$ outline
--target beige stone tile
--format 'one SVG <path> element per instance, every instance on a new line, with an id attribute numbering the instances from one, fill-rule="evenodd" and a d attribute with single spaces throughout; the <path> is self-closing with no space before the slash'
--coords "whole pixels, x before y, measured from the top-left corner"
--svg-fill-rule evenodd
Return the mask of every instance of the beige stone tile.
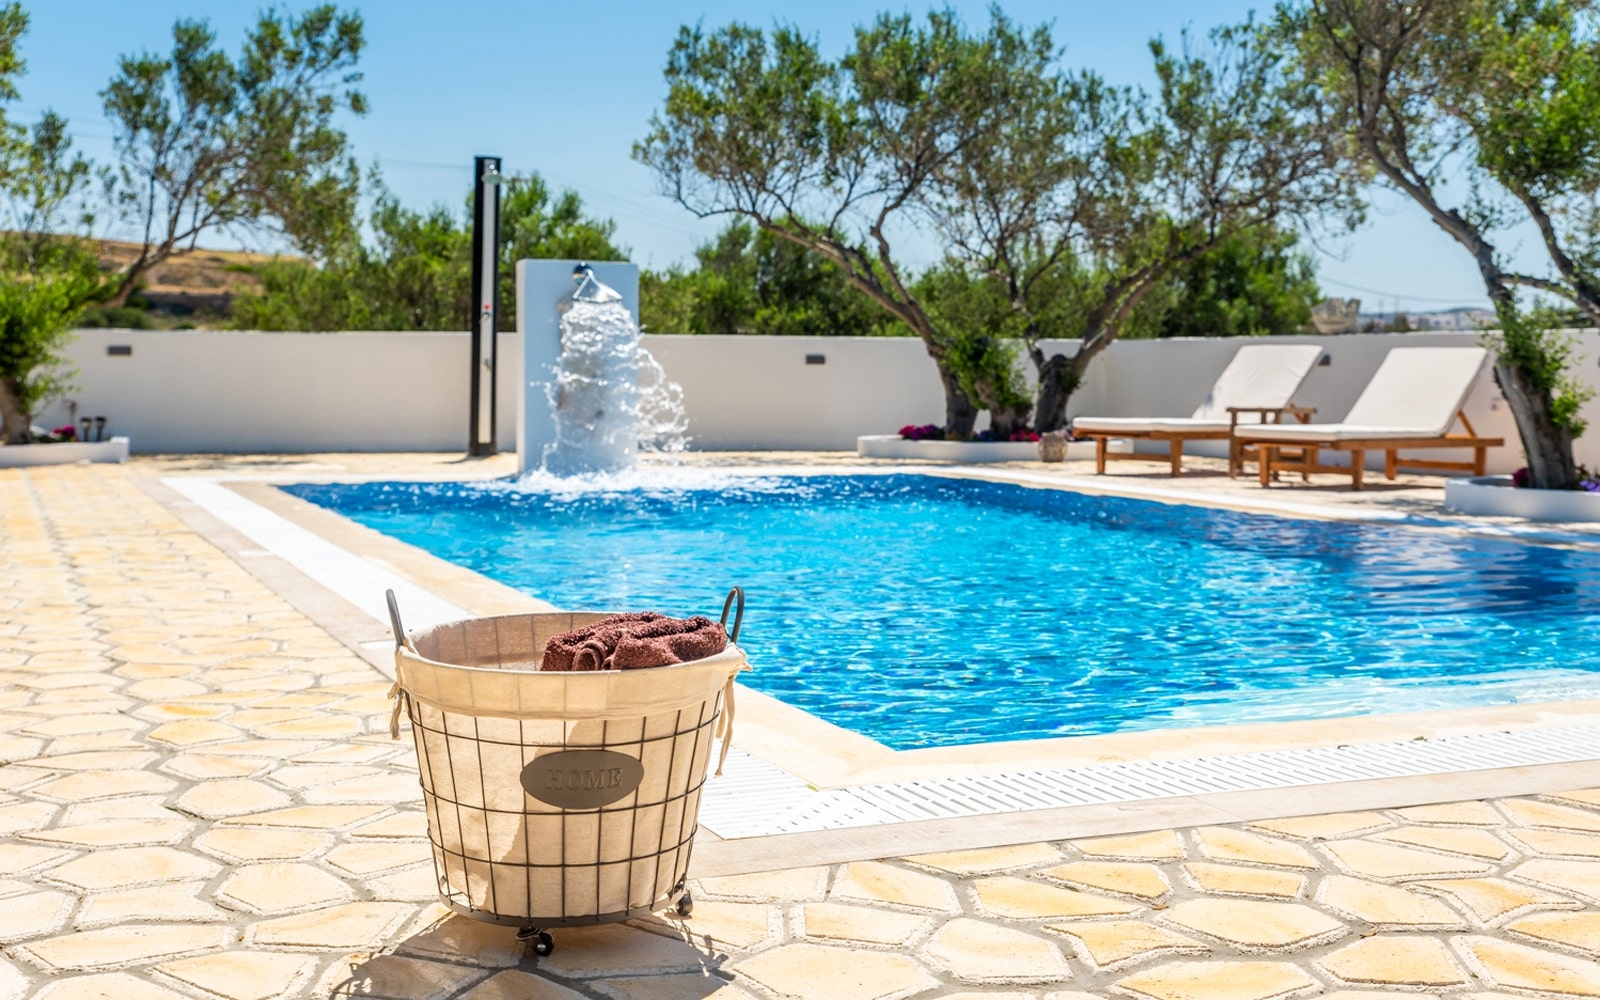
<path id="1" fill-rule="evenodd" d="M 247 779 L 224 779 L 201 782 L 185 792 L 177 801 L 176 806 L 186 812 L 209 819 L 217 819 L 281 809 L 292 804 L 289 796 L 260 782 Z"/>
<path id="2" fill-rule="evenodd" d="M 184 851 L 169 847 L 152 846 L 100 850 L 52 868 L 44 877 L 49 881 L 87 891 L 98 891 L 167 882 L 210 878 L 220 870 L 220 865 Z"/>
<path id="3" fill-rule="evenodd" d="M 1508 829 L 1505 834 L 1513 843 L 1530 852 L 1549 856 L 1583 858 L 1600 858 L 1600 835 L 1566 831 L 1529 828 Z"/>
<path id="4" fill-rule="evenodd" d="M 691 919 L 678 918 L 672 911 L 632 921 L 632 925 L 657 933 L 680 937 L 699 945 L 716 948 L 749 951 L 775 939 L 780 930 L 781 912 L 767 904 L 706 900 L 696 900 Z"/>
<path id="5" fill-rule="evenodd" d="M 383 746 L 374 744 L 347 743 L 307 751 L 293 757 L 295 762 L 337 764 L 364 764 L 382 760 L 395 754 L 406 744 L 394 744 L 390 746 Z"/>
<path id="6" fill-rule="evenodd" d="M 246 777 L 261 769 L 262 765 L 258 762 L 247 758 L 241 758 L 209 755 L 200 753 L 184 753 L 172 757 L 162 765 L 162 770 L 195 781 Z"/>
<path id="7" fill-rule="evenodd" d="M 615 1000 L 756 1000 L 754 995 L 734 984 L 704 975 L 673 975 L 601 980 L 592 984 L 600 993 Z M 544 1000 L 534 993 L 527 1000 Z M 570 1000 L 562 995 L 550 1000 Z M 1006 1000 L 989 995 L 987 1000 Z M 479 1000 L 501 1000 L 487 997 Z M 950 995 L 944 1000 L 955 1000 Z M 509 996 L 504 1000 L 515 1000 Z"/>
<path id="8" fill-rule="evenodd" d="M 163 818 L 136 817 L 123 820 L 107 820 L 34 831 L 27 834 L 27 839 L 59 845 L 97 848 L 176 844 L 186 838 L 193 828 L 193 824 L 180 818 Z"/>
<path id="9" fill-rule="evenodd" d="M 88 770 L 142 770 L 160 759 L 160 755 L 144 750 L 105 750 L 53 756 L 48 759 L 49 767 L 55 770 L 83 771 Z"/>
<path id="10" fill-rule="evenodd" d="M 1346 840 L 1325 843 L 1322 848 L 1349 874 L 1365 878 L 1387 881 L 1487 874 L 1493 870 L 1492 866 L 1463 858 L 1446 856 L 1427 851 L 1364 840 Z"/>
<path id="11" fill-rule="evenodd" d="M 803 935 L 808 938 L 836 941 L 849 941 L 888 946 L 902 945 L 924 929 L 929 922 L 928 918 L 916 915 L 867 907 L 822 902 L 806 904 L 802 909 Z"/>
<path id="12" fill-rule="evenodd" d="M 228 919 L 228 914 L 202 899 L 206 889 L 205 882 L 185 882 L 124 890 L 96 893 L 86 900 L 76 922 L 78 928 L 85 929 L 135 921 L 156 920 L 191 922 L 214 922 Z"/>
<path id="13" fill-rule="evenodd" d="M 1466 926 L 1460 916 L 1438 900 L 1410 889 L 1338 875 L 1328 875 L 1322 881 L 1318 895 L 1321 903 L 1339 914 L 1372 924 L 1382 929 L 1446 929 Z"/>
<path id="14" fill-rule="evenodd" d="M 351 898 L 354 893 L 345 882 L 311 865 L 292 863 L 270 863 L 244 867 L 231 874 L 217 890 L 217 900 L 253 912 L 267 914 L 282 913 L 343 902 Z"/>
<path id="15" fill-rule="evenodd" d="M 1552 793 L 1549 797 L 1587 806 L 1600 807 L 1600 789 L 1584 789 L 1556 793 Z"/>
<path id="16" fill-rule="evenodd" d="M 1600 813 L 1572 807 L 1530 799 L 1508 799 L 1499 801 L 1500 806 L 1521 823 L 1528 826 L 1591 832 L 1600 832 Z"/>
<path id="17" fill-rule="evenodd" d="M 157 971 L 177 981 L 232 1000 L 264 1000 L 288 994 L 307 978 L 315 963 L 306 955 L 231 951 L 224 953 L 170 961 L 156 966 Z"/>
<path id="18" fill-rule="evenodd" d="M 1563 896 L 1500 878 L 1478 878 L 1474 879 L 1440 880 L 1417 883 L 1421 887 L 1431 889 L 1445 895 L 1481 924 L 1491 927 L 1508 918 L 1538 907 L 1554 907 L 1575 908 L 1577 904 Z"/>
<path id="19" fill-rule="evenodd" d="M 99 799 L 76 803 L 67 807 L 63 815 L 62 825 L 78 826 L 140 818 L 164 820 L 184 819 L 168 807 L 168 795 L 162 795 L 127 796 L 109 799 Z"/>
<path id="20" fill-rule="evenodd" d="M 142 700 L 149 701 L 161 701 L 174 700 L 205 693 L 207 689 L 203 686 L 187 680 L 177 679 L 158 679 L 137 682 L 126 688 L 127 693 Z"/>
<path id="21" fill-rule="evenodd" d="M 39 868 L 43 866 L 72 856 L 72 852 L 50 847 L 0 843 L 0 875 L 9 876 Z"/>
<path id="22" fill-rule="evenodd" d="M 30 802 L 21 802 L 0 806 L 0 838 L 26 831 L 34 831 L 47 825 L 57 812 L 57 807 L 48 803 Z"/>
<path id="23" fill-rule="evenodd" d="M 540 959 L 540 968 L 555 975 L 581 979 L 697 971 L 705 965 L 707 955 L 699 949 L 677 938 L 655 934 L 624 925 L 554 929 L 555 949 L 552 954 Z"/>
<path id="24" fill-rule="evenodd" d="M 386 840 L 391 839 L 413 839 L 426 837 L 428 832 L 425 815 L 419 810 L 405 810 L 391 816 L 358 826 L 349 832 L 349 836 L 354 838 Z M 340 808 L 353 809 L 359 807 L 318 807 L 326 809 Z"/>
<path id="25" fill-rule="evenodd" d="M 1070 844 L 1088 857 L 1111 859 L 1160 861 L 1184 858 L 1184 851 L 1175 831 L 1165 830 L 1138 834 L 1102 837 L 1074 841 Z"/>
<path id="26" fill-rule="evenodd" d="M 829 870 L 824 867 L 806 867 L 754 874 L 703 878 L 694 881 L 696 899 L 704 897 L 723 898 L 747 901 L 802 902 L 822 899 L 825 892 Z"/>
<path id="27" fill-rule="evenodd" d="M 244 816 L 226 818 L 220 821 L 225 825 L 239 825 L 263 827 L 287 827 L 322 830 L 341 830 L 381 814 L 387 808 L 382 806 L 324 806 L 296 806 Z"/>
<path id="28" fill-rule="evenodd" d="M 144 705 L 134 713 L 137 717 L 153 723 L 161 723 L 191 719 L 213 719 L 226 715 L 231 710 L 229 705 L 165 702 Z"/>
<path id="29" fill-rule="evenodd" d="M 237 863 L 303 860 L 319 852 L 331 840 L 327 835 L 315 832 L 291 829 L 269 829 L 265 830 L 220 828 L 209 830 L 195 839 L 195 847 L 209 854 Z"/>
<path id="30" fill-rule="evenodd" d="M 117 972 L 76 977 L 50 982 L 35 995 L 35 1000 L 188 1000 L 190 999 L 166 987 L 156 985 L 127 973 Z"/>
<path id="31" fill-rule="evenodd" d="M 873 903 L 886 903 L 920 909 L 954 913 L 959 911 L 953 891 L 944 881 L 933 876 L 900 868 L 880 862 L 860 862 L 846 865 L 840 871 L 830 897 L 841 900 L 855 900 Z"/>
<path id="32" fill-rule="evenodd" d="M 1244 831 L 1221 827 L 1208 827 L 1196 830 L 1195 835 L 1201 850 L 1211 860 L 1221 862 L 1234 862 L 1301 869 L 1314 869 L 1320 866 L 1303 848 L 1289 842 Z"/>
<path id="33" fill-rule="evenodd" d="M 1456 947 L 1491 985 L 1513 989 L 1538 990 L 1570 996 L 1600 996 L 1600 964 L 1546 950 L 1486 937 L 1457 938 Z"/>
<path id="34" fill-rule="evenodd" d="M 1251 828 L 1268 833 L 1305 840 L 1324 840 L 1341 839 L 1390 827 L 1394 824 L 1378 812 L 1364 812 L 1341 813 L 1254 822 L 1250 824 Z"/>
<path id="35" fill-rule="evenodd" d="M 302 794 L 305 802 L 315 804 L 376 803 L 422 803 L 423 795 L 417 774 L 382 773 L 377 775 L 357 777 L 310 787 Z"/>
<path id="36" fill-rule="evenodd" d="M 1204 862 L 1189 862 L 1183 867 L 1196 887 L 1205 892 L 1217 894 L 1282 897 L 1296 897 L 1304 890 L 1306 877 L 1293 871 L 1288 871 Z"/>
<path id="37" fill-rule="evenodd" d="M 19 763 L 9 763 L 0 768 L 0 790 L 18 790 L 55 776 L 56 772 Z M 16 741 L 0 740 L 0 762 L 33 760 L 39 756 L 43 744 L 36 740 L 26 740 Z"/>
<path id="38" fill-rule="evenodd" d="M 380 876 L 369 878 L 365 884 L 376 899 L 424 902 L 433 900 L 440 892 L 434 865 L 430 863 L 414 865 Z"/>
<path id="39" fill-rule="evenodd" d="M 328 853 L 323 860 L 342 872 L 359 877 L 365 877 L 400 867 L 426 862 L 431 863 L 432 857 L 430 847 L 426 841 L 398 841 L 383 843 L 350 843 L 341 845 Z"/>
<path id="40" fill-rule="evenodd" d="M 0 944 L 11 944 L 50 933 L 62 925 L 71 911 L 75 901 L 65 893 L 46 891 L 8 897 L 0 907 Z"/>
<path id="41" fill-rule="evenodd" d="M 362 724 L 354 717 L 330 714 L 325 714 L 314 717 L 250 727 L 252 731 L 268 738 L 295 739 L 301 738 L 338 739 L 356 735 L 362 731 Z"/>
<path id="42" fill-rule="evenodd" d="M 1180 902 L 1162 914 L 1163 919 L 1186 930 L 1207 935 L 1246 950 L 1263 950 L 1293 948 L 1332 941 L 1348 932 L 1346 926 L 1328 915 L 1301 904 L 1241 899 L 1203 898 Z"/>
<path id="43" fill-rule="evenodd" d="M 1046 924 L 1046 929 L 1067 935 L 1075 942 L 1078 953 L 1098 969 L 1112 969 L 1125 965 L 1145 962 L 1154 958 L 1179 954 L 1208 952 L 1211 947 L 1196 940 L 1150 923 L 1138 921 L 1088 921 L 1064 923 L 1058 922 Z"/>
<path id="44" fill-rule="evenodd" d="M 1329 974 L 1345 983 L 1419 987 L 1444 987 L 1469 985 L 1469 979 L 1452 957 L 1448 948 L 1437 939 L 1410 935 L 1381 935 L 1363 939 L 1343 947 L 1321 959 L 1318 964 Z"/>
<path id="45" fill-rule="evenodd" d="M 147 739 L 177 747 L 196 746 L 239 738 L 243 734 L 233 727 L 210 720 L 183 720 L 160 725 L 146 734 Z"/>
<path id="46" fill-rule="evenodd" d="M 516 928 L 492 925 L 455 914 L 437 904 L 425 908 L 400 937 L 396 953 L 494 968 L 509 968 L 518 965 L 526 953 L 527 947 L 516 939 Z"/>
<path id="47" fill-rule="evenodd" d="M 253 926 L 253 942 L 260 946 L 351 951 L 376 947 L 386 942 L 389 937 L 415 910 L 415 906 L 389 902 L 352 902 L 318 909 L 309 912 L 260 921 Z"/>
<path id="48" fill-rule="evenodd" d="M 735 968 L 739 975 L 780 996 L 797 1000 L 877 1000 L 884 997 L 913 995 L 933 988 L 939 984 L 910 958 L 900 954 L 855 950 L 806 943 L 783 946 L 742 961 Z M 563 952 L 558 942 L 556 957 Z"/>
<path id="49" fill-rule="evenodd" d="M 1568 895 L 1575 894 L 1593 903 L 1600 903 L 1600 862 L 1545 859 L 1536 859 L 1524 863 L 1511 871 L 1513 877 Z"/>
<path id="50" fill-rule="evenodd" d="M 1245 961 L 1178 961 L 1139 972 L 1118 981 L 1116 987 L 1137 997 L 1147 997 L 1153 1000 L 1272 1000 L 1292 996 L 1315 987 L 1317 983 L 1303 970 L 1287 962 Z"/>
<path id="51" fill-rule="evenodd" d="M 1055 946 L 1044 939 L 1023 931 L 965 917 L 949 921 L 935 933 L 922 948 L 922 954 L 932 965 L 965 982 L 981 984 L 1054 983 L 1068 979 L 1071 974 L 1068 965 Z"/>
<path id="52" fill-rule="evenodd" d="M 327 764 L 289 764 L 274 769 L 267 776 L 270 781 L 285 788 L 296 790 L 361 777 L 382 774 L 382 769 L 368 766 Z"/>
<path id="53" fill-rule="evenodd" d="M 1049 885 L 1011 876 L 996 876 L 972 881 L 971 886 L 977 896 L 979 908 L 988 915 L 1016 919 L 1065 918 L 1124 915 L 1135 912 L 1141 908 L 1136 904 L 1104 896 Z"/>
<path id="54" fill-rule="evenodd" d="M 1529 916 L 1512 921 L 1506 925 L 1506 930 L 1533 938 L 1542 943 L 1554 943 L 1600 955 L 1600 912 L 1587 911 L 1575 913 L 1546 913 Z"/>
<path id="55" fill-rule="evenodd" d="M 1481 829 L 1465 829 L 1434 827 L 1405 827 L 1379 835 L 1375 839 L 1407 846 L 1412 846 L 1495 861 L 1504 860 L 1510 853 L 1510 849 L 1489 832 Z"/>
<path id="56" fill-rule="evenodd" d="M 177 787 L 177 783 L 170 778 L 152 772 L 136 770 L 89 770 L 78 772 L 34 788 L 33 793 L 59 801 L 72 802 L 128 795 L 166 793 Z"/>
<path id="57" fill-rule="evenodd" d="M 49 971 L 95 970 L 148 962 L 219 949 L 223 947 L 232 932 L 220 927 L 188 924 L 144 924 L 76 932 L 18 946 L 18 950 L 27 954 Z"/>
<path id="58" fill-rule="evenodd" d="M 1062 853 L 1047 843 L 1034 843 L 1007 847 L 928 854 L 908 857 L 903 859 L 915 864 L 962 876 L 999 873 L 1037 867 L 1063 860 Z"/>
<path id="59" fill-rule="evenodd" d="M 1170 891 L 1171 887 L 1166 878 L 1156 866 L 1146 863 L 1092 861 L 1078 861 L 1058 866 L 1039 873 L 1046 877 L 1069 884 L 1126 895 L 1149 901 L 1160 899 Z"/>
<path id="60" fill-rule="evenodd" d="M 57 737 L 126 732 L 145 728 L 146 723 L 126 715 L 103 713 L 72 714 L 32 723 L 19 729 L 22 734 L 45 737 Z"/>
<path id="61" fill-rule="evenodd" d="M 481 981 L 488 976 L 488 970 L 390 954 L 358 954 L 336 963 L 309 992 L 311 996 L 336 1000 L 353 1000 L 357 998 L 382 998 L 386 1000 L 441 1000 Z"/>
<path id="62" fill-rule="evenodd" d="M 492 976 L 462 995 L 460 1000 L 584 1000 L 582 995 L 542 977 L 523 971 L 508 969 Z"/>

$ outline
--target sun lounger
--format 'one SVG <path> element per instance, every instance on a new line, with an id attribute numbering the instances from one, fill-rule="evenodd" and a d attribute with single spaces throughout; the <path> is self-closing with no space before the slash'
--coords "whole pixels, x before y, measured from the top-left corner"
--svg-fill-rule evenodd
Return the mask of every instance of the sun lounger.
<path id="1" fill-rule="evenodd" d="M 1198 408 L 1188 417 L 1142 418 L 1078 417 L 1071 422 L 1074 437 L 1096 441 L 1096 472 L 1103 475 L 1109 458 L 1169 461 L 1172 476 L 1180 475 L 1184 442 L 1192 440 L 1230 440 L 1229 473 L 1236 476 L 1245 456 L 1233 442 L 1240 415 L 1253 415 L 1258 422 L 1279 421 L 1287 414 L 1306 421 L 1315 411 L 1290 405 L 1292 398 L 1323 352 L 1319 346 L 1292 344 L 1252 344 L 1241 346 Z M 1163 440 L 1169 442 L 1168 456 L 1109 452 L 1110 439 Z"/>
<path id="2" fill-rule="evenodd" d="M 1386 478 L 1394 479 L 1400 464 L 1410 468 L 1463 471 L 1484 475 L 1487 449 L 1505 444 L 1503 439 L 1477 437 L 1462 408 L 1487 359 L 1487 351 L 1477 347 L 1392 348 L 1342 423 L 1243 425 L 1235 431 L 1239 442 L 1259 448 L 1260 483 L 1266 487 L 1279 471 L 1328 472 L 1351 475 L 1353 489 L 1362 489 L 1366 452 L 1384 450 Z M 1400 450 L 1472 448 L 1472 461 L 1400 458 Z M 1322 465 L 1318 459 L 1321 449 L 1349 452 L 1350 467 Z M 1458 420 L 1465 434 L 1450 434 Z"/>

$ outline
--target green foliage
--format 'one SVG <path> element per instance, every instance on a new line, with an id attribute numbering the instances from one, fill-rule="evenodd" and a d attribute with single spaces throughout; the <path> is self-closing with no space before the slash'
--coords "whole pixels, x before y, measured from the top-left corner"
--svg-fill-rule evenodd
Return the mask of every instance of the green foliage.
<path id="1" fill-rule="evenodd" d="M 1311 308 L 1322 298 L 1310 256 L 1296 249 L 1296 235 L 1263 227 L 1242 231 L 1176 269 L 1170 280 L 1169 301 L 1162 304 L 1162 316 L 1152 335 L 1160 337 L 1258 336 L 1302 333 L 1311 323 Z"/>
<path id="2" fill-rule="evenodd" d="M 990 276 L 974 274 L 958 261 L 948 259 L 921 275 L 914 291 L 947 340 L 948 348 L 947 365 L 961 380 L 963 390 L 989 408 L 1026 412 L 1033 404 L 1019 365 L 1019 345 L 1025 322 L 1011 304 L 1002 285 Z"/>
<path id="3" fill-rule="evenodd" d="M 217 47 L 215 34 L 205 21 L 179 20 L 174 26 L 171 53 L 124 56 L 102 96 L 119 159 L 115 191 L 123 218 L 141 231 L 144 251 L 122 275 L 113 303 L 117 305 L 144 272 L 172 255 L 189 251 L 203 234 L 225 228 L 263 229 L 281 236 L 303 252 L 328 258 L 354 241 L 353 211 L 358 191 L 358 173 L 335 115 L 366 112 L 355 67 L 364 44 L 361 17 L 325 3 L 295 17 L 268 10 L 259 15 L 236 59 Z"/>
<path id="4" fill-rule="evenodd" d="M 641 311 L 644 328 L 655 332 L 688 334 L 752 334 L 786 336 L 903 336 L 911 333 L 891 315 L 853 289 L 842 269 L 798 244 L 736 218 L 713 240 L 696 249 L 696 266 L 641 276 Z"/>
<path id="5" fill-rule="evenodd" d="M 229 322 L 231 328 L 261 330 L 460 330 L 475 315 L 471 298 L 471 224 L 440 205 L 424 212 L 409 209 L 381 187 L 369 217 L 371 241 L 353 246 L 321 265 L 299 261 L 276 261 L 258 267 L 263 289 L 235 297 Z M 614 223 L 585 216 L 579 196 L 567 190 L 553 198 L 542 178 L 534 175 L 508 177 L 502 184 L 502 241 L 501 329 L 515 329 L 515 280 L 512 266 L 516 260 L 538 258 L 623 259 L 627 254 L 612 243 Z"/>
<path id="6" fill-rule="evenodd" d="M 1536 390 L 1548 396 L 1551 421 L 1575 439 L 1583 435 L 1587 425 L 1579 414 L 1583 405 L 1595 396 L 1595 391 L 1572 374 L 1576 344 L 1572 337 L 1562 331 L 1562 312 L 1544 305 L 1527 311 L 1503 305 L 1497 312 L 1501 328 L 1498 337 L 1492 337 L 1489 346 L 1497 351 L 1503 361 L 1521 369 Z"/>
<path id="7" fill-rule="evenodd" d="M 84 310 L 75 321 L 75 325 L 81 328 L 137 329 L 154 329 L 157 325 L 152 321 L 148 310 L 131 306 L 121 307 L 92 307 Z"/>

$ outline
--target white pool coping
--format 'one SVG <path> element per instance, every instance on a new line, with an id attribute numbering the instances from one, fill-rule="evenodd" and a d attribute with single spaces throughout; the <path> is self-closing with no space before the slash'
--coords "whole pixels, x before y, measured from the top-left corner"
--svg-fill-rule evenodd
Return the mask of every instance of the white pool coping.
<path id="1" fill-rule="evenodd" d="M 1123 803 L 1230 792 L 1255 791 L 1366 780 L 1585 762 L 1600 759 L 1600 725 L 1577 724 L 1321 747 L 1268 750 L 1077 766 L 990 769 L 988 773 L 818 787 L 771 762 L 734 748 L 723 775 L 709 781 L 702 804 L 701 824 L 724 840 L 851 829 L 1087 805 Z M 397 570 L 350 551 L 229 488 L 229 481 L 305 482 L 312 476 L 165 476 L 162 484 L 281 560 L 388 628 L 384 590 L 395 589 L 411 630 L 472 616 L 467 610 L 423 588 Z M 718 475 L 761 476 L 895 474 L 961 475 L 1056 488 L 1096 487 L 1094 493 L 1217 507 L 1216 495 L 1119 483 L 1114 492 L 1093 480 L 988 468 L 811 466 L 717 469 Z M 1390 512 L 1229 497 L 1225 506 L 1279 515 L 1450 529 L 1522 540 L 1595 543 L 1594 536 Z M 344 482 L 395 477 L 340 477 Z"/>

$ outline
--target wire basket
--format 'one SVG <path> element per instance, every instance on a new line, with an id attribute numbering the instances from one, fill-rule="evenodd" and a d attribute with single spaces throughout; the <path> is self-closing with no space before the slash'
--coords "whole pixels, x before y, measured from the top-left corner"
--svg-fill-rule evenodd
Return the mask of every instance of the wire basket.
<path id="1" fill-rule="evenodd" d="M 407 638 L 390 594 L 397 639 L 394 733 L 403 704 L 412 724 L 440 897 L 451 910 L 491 923 L 522 927 L 543 954 L 553 946 L 542 929 L 626 920 L 676 904 L 687 914 L 685 881 L 715 736 L 722 736 L 724 757 L 731 728 L 733 679 L 749 665 L 735 643 L 715 656 L 670 666 L 622 671 L 538 673 L 544 646 L 551 637 L 607 617 L 602 613 L 540 613 L 474 619 L 443 624 Z M 732 634 L 737 637 L 744 599 L 736 589 L 727 604 L 740 603 Z"/>

